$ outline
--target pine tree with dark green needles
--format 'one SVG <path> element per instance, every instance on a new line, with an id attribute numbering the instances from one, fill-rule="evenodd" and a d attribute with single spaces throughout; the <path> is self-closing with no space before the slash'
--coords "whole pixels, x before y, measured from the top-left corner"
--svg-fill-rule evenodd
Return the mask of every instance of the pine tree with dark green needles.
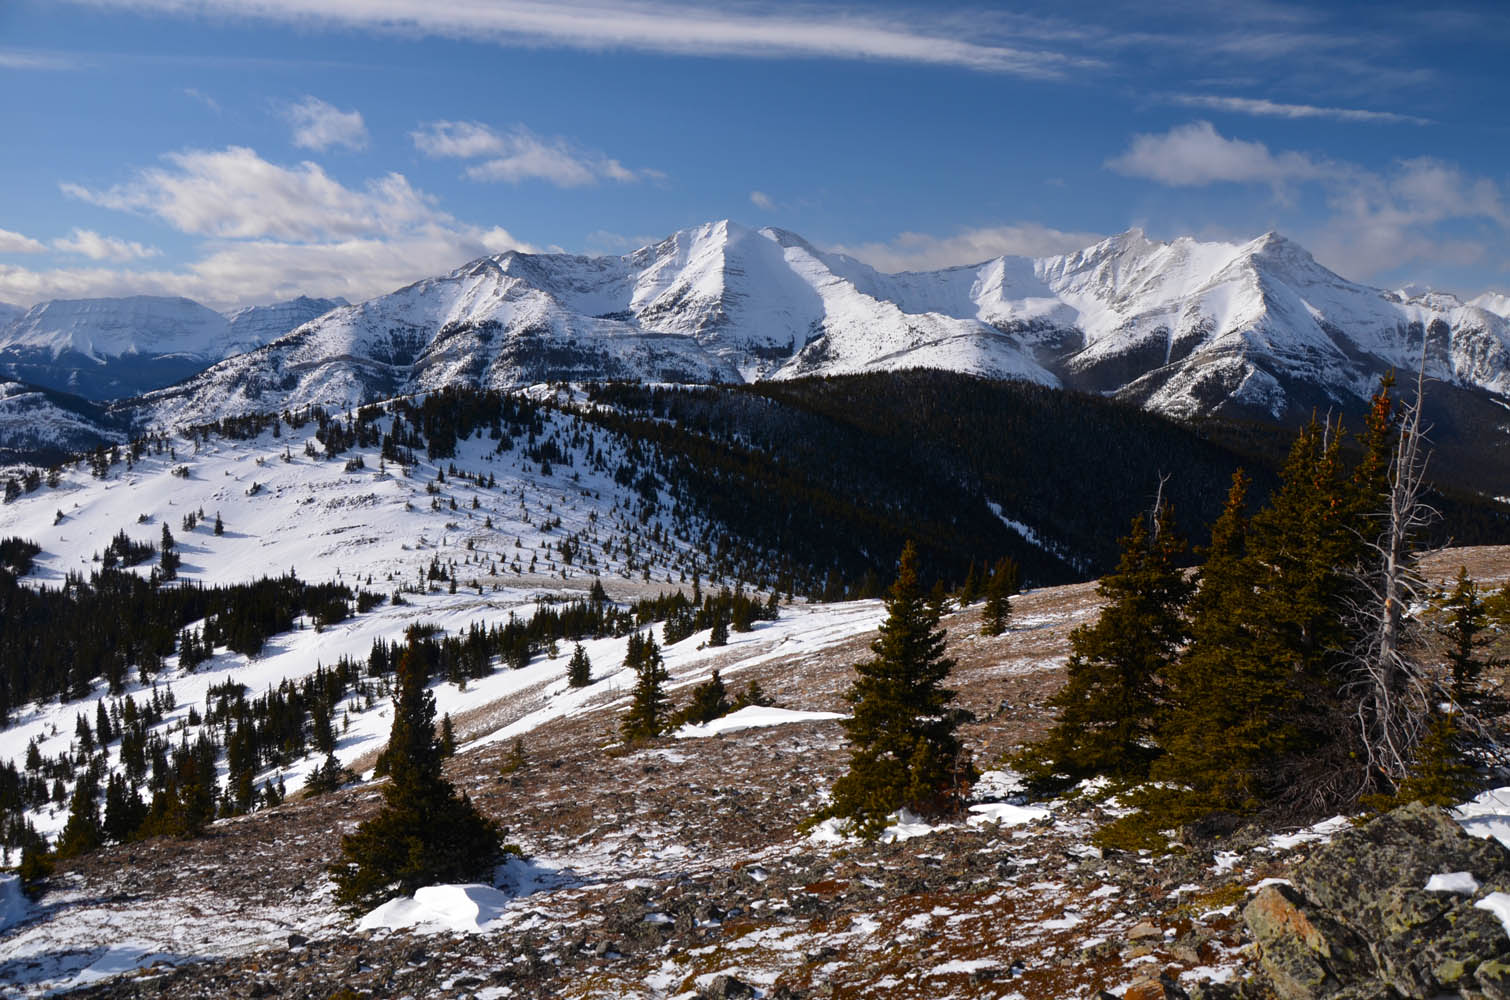
<path id="1" fill-rule="evenodd" d="M 1005 632 L 1011 612 L 1010 594 L 1015 587 L 1015 574 L 1009 559 L 1003 556 L 996 564 L 986 586 L 985 599 L 981 622 L 981 634 L 988 637 L 1001 635 Z"/>
<path id="2" fill-rule="evenodd" d="M 1483 696 L 1479 688 L 1480 677 L 1486 664 L 1480 654 L 1487 641 L 1483 636 L 1488 624 L 1485 605 L 1474 580 L 1468 575 L 1465 567 L 1460 567 L 1452 592 L 1447 597 L 1445 603 L 1448 619 L 1445 627 L 1441 630 L 1448 644 L 1446 656 L 1450 669 L 1450 693 L 1455 704 L 1468 711 L 1476 711 Z"/>
<path id="3" fill-rule="evenodd" d="M 56 857 L 69 858 L 92 852 L 103 843 L 103 833 L 97 801 L 98 793 L 98 783 L 92 770 L 86 769 L 77 782 L 71 799 L 68 819 L 56 847 Z"/>
<path id="4" fill-rule="evenodd" d="M 577 643 L 568 665 L 568 682 L 571 687 L 578 688 L 588 686 L 591 682 L 591 665 L 590 660 L 583 646 Z"/>
<path id="5" fill-rule="evenodd" d="M 500 831 L 496 824 L 480 814 L 465 794 L 459 796 L 442 774 L 442 757 L 435 730 L 435 707 L 418 657 L 411 644 L 401 655 L 397 667 L 393 723 L 386 755 L 389 779 L 383 790 L 384 804 L 377 815 L 362 823 L 356 832 L 342 837 L 341 859 L 329 869 L 337 887 L 337 901 L 354 909 L 369 908 L 396 894 L 410 894 L 428 884 L 488 880 L 502 852 Z"/>
<path id="6" fill-rule="evenodd" d="M 734 708 L 727 696 L 727 692 L 718 671 L 714 670 L 709 680 L 697 686 L 693 689 L 689 703 L 672 717 L 670 728 L 676 728 L 682 725 L 703 725 L 728 714 Z"/>
<path id="7" fill-rule="evenodd" d="M 904 808 L 923 816 L 936 817 L 957 813 L 975 774 L 956 733 L 970 713 L 950 705 L 956 693 L 943 686 L 955 662 L 945 655 L 946 637 L 918 582 L 916 548 L 909 542 L 902 552 L 897 578 L 886 598 L 887 616 L 871 646 L 873 658 L 856 665 L 857 678 L 847 694 L 854 713 L 842 723 L 850 746 L 849 771 L 834 783 L 831 804 L 816 817 L 843 819 L 852 831 L 869 838 L 879 835 L 891 813 Z"/>
<path id="8" fill-rule="evenodd" d="M 621 734 L 627 743 L 655 738 L 665 730 L 671 702 L 664 692 L 664 684 L 669 678 L 659 649 L 652 634 L 635 632 L 629 638 L 624 665 L 635 672 L 636 682 L 630 706 L 621 721 Z"/>
<path id="9" fill-rule="evenodd" d="M 1186 546 L 1176 533 L 1170 506 L 1159 503 L 1152 518 L 1140 515 L 1133 519 L 1129 534 L 1122 539 L 1122 555 L 1115 572 L 1101 580 L 1097 591 L 1106 602 L 1096 623 L 1072 631 L 1067 682 L 1049 701 L 1060 712 L 1058 722 L 1042 741 L 1019 754 L 1016 763 L 1033 785 L 1045 790 L 1065 787 L 1087 778 L 1104 775 L 1126 785 L 1144 780 L 1157 751 L 1152 742 L 1163 718 L 1161 684 L 1185 635 L 1184 608 L 1193 588 L 1178 564 Z"/>
<path id="10" fill-rule="evenodd" d="M 711 627 L 707 646 L 712 647 L 720 647 L 728 645 L 729 633 L 729 625 L 720 611 L 714 610 L 714 621 Z"/>

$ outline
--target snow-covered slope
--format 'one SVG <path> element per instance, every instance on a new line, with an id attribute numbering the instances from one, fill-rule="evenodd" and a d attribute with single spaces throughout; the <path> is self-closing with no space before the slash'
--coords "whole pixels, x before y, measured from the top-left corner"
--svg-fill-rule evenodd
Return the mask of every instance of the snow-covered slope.
<path id="1" fill-rule="evenodd" d="M 66 454 L 88 450 L 103 442 L 121 441 L 126 437 L 124 428 L 119 427 L 97 406 L 86 400 L 54 391 L 0 378 L 0 465 L 17 458 L 55 460 Z"/>
<path id="2" fill-rule="evenodd" d="M 349 304 L 344 298 L 326 299 L 300 296 L 293 299 L 262 306 L 250 306 L 224 314 L 228 325 L 228 335 L 221 347 L 221 358 L 252 350 L 272 341 L 311 320 L 335 308 Z"/>
<path id="3" fill-rule="evenodd" d="M 50 300 L 9 318 L 0 309 L 0 373 L 28 382 L 100 400 L 130 396 L 182 380 L 223 359 L 257 347 L 341 303 L 336 301 L 301 298 L 282 303 L 244 309 L 226 316 L 186 298 L 137 296 L 121 298 Z"/>
<path id="4" fill-rule="evenodd" d="M 683 231 L 620 258 L 508 252 L 314 319 L 278 342 L 232 359 L 144 401 L 143 418 L 156 425 L 313 403 L 342 407 L 451 383 L 503 388 L 553 380 L 626 378 L 683 382 L 748 380 L 933 367 L 1120 395 L 1162 412 L 1185 417 L 1219 410 L 1277 417 L 1327 401 L 1346 403 L 1366 395 L 1384 370 L 1415 367 L 1426 340 L 1431 375 L 1446 382 L 1500 394 L 1510 391 L 1510 300 L 1488 295 L 1467 304 L 1447 295 L 1388 292 L 1347 281 L 1318 264 L 1305 249 L 1273 232 L 1246 243 L 1156 242 L 1135 229 L 1074 253 L 1036 259 L 1009 257 L 933 272 L 883 274 L 845 255 L 822 252 L 797 234 L 722 221 Z"/>

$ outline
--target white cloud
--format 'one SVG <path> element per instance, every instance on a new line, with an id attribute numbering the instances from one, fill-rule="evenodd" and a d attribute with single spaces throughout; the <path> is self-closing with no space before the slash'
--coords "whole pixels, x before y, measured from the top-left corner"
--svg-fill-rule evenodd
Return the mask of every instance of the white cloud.
<path id="1" fill-rule="evenodd" d="M 1174 187 L 1197 186 L 1220 182 L 1267 184 L 1280 196 L 1288 184 L 1313 184 L 1323 192 L 1328 210 L 1326 216 L 1297 235 L 1324 265 L 1349 277 L 1365 281 L 1414 263 L 1469 265 L 1482 262 L 1489 251 L 1489 231 L 1497 228 L 1501 242 L 1510 232 L 1510 204 L 1494 179 L 1470 176 L 1455 165 L 1427 157 L 1399 160 L 1380 171 L 1352 163 L 1319 160 L 1298 151 L 1271 152 L 1263 143 L 1223 137 L 1207 122 L 1195 122 L 1159 135 L 1136 135 L 1125 153 L 1107 163 L 1109 168 Z M 1479 226 L 1478 233 L 1463 235 L 1463 223 Z"/>
<path id="2" fill-rule="evenodd" d="M 664 177 L 659 171 L 627 168 L 619 161 L 594 152 L 578 149 L 564 137 L 541 137 L 520 125 L 504 133 L 478 122 L 438 121 L 424 124 L 410 135 L 416 147 L 427 156 L 464 159 L 489 158 L 466 168 L 465 176 L 478 181 L 502 181 L 515 183 L 540 178 L 561 187 L 587 186 L 606 180 L 622 183 Z"/>
<path id="3" fill-rule="evenodd" d="M 91 230 L 75 228 L 68 237 L 54 239 L 51 244 L 54 249 L 67 253 L 83 255 L 93 260 L 123 261 L 149 258 L 162 255 L 158 249 L 146 246 L 138 242 L 104 236 Z"/>
<path id="4" fill-rule="evenodd" d="M 424 124 L 410 135 L 417 149 L 429 157 L 472 158 L 502 152 L 503 142 L 500 136 L 488 126 L 474 122 L 458 122 L 441 120 Z"/>
<path id="5" fill-rule="evenodd" d="M 343 111 L 315 97 L 307 96 L 300 102 L 289 107 L 284 114 L 294 128 L 293 141 L 296 146 L 321 151 L 337 146 L 358 150 L 365 148 L 369 137 L 361 113 L 355 110 Z"/>
<path id="6" fill-rule="evenodd" d="M 0 253 L 10 254 L 33 253 L 45 252 L 46 248 L 41 242 L 16 232 L 0 229 Z"/>
<path id="7" fill-rule="evenodd" d="M 1264 143 L 1223 137 L 1209 122 L 1199 121 L 1171 128 L 1167 133 L 1135 135 L 1127 151 L 1106 163 L 1108 167 L 1126 175 L 1151 179 L 1170 186 L 1202 186 L 1217 182 L 1262 183 L 1278 186 L 1294 181 L 1319 179 L 1335 172 L 1335 168 L 1296 152 L 1272 153 Z"/>
<path id="8" fill-rule="evenodd" d="M 775 206 L 774 202 L 768 194 L 759 190 L 752 190 L 749 195 L 750 202 L 757 207 L 767 211 L 773 210 Z"/>
<path id="9" fill-rule="evenodd" d="M 969 229 L 947 236 L 910 232 L 904 232 L 889 241 L 833 246 L 834 250 L 857 258 L 882 271 L 889 272 L 928 270 L 979 263 L 1002 255 L 1036 257 L 1069 252 L 1087 247 L 1103 239 L 1101 234 L 1058 230 L 1035 223 Z"/>
<path id="10" fill-rule="evenodd" d="M 102 207 L 153 215 L 185 234 L 237 239 L 270 238 L 299 242 L 395 233 L 434 217 L 433 199 L 412 187 L 404 176 L 395 172 L 365 183 L 360 191 L 345 187 L 312 161 L 289 167 L 269 162 L 247 147 L 231 147 L 216 151 L 193 150 L 165 155 L 168 166 L 144 169 L 130 182 L 103 190 L 93 190 L 74 184 L 62 184 L 64 193 Z"/>
<path id="11" fill-rule="evenodd" d="M 184 15 L 212 14 L 324 27 L 342 27 L 513 44 L 541 44 L 593 50 L 621 49 L 704 56 L 819 57 L 944 65 L 1037 78 L 1058 78 L 1075 69 L 1098 64 L 1093 60 L 1067 55 L 1040 44 L 1032 47 L 979 40 L 979 25 L 920 20 L 897 10 L 883 14 L 866 7 L 797 8 L 754 5 L 726 11 L 712 6 L 651 1 L 629 5 L 602 0 L 491 0 L 487 2 L 437 3 L 429 0 L 326 0 L 315 6 L 304 0 L 78 0 L 92 5 Z"/>
<path id="12" fill-rule="evenodd" d="M 481 256 L 511 249 L 535 250 L 502 228 L 467 224 L 440 210 L 430 196 L 414 188 L 402 174 L 392 173 L 355 187 L 344 185 L 313 164 L 281 165 L 264 160 L 249 148 L 233 147 L 217 151 L 190 151 L 164 156 L 166 165 L 142 170 L 126 183 L 101 191 L 65 183 L 64 192 L 97 205 L 148 215 L 187 235 L 205 237 L 197 257 L 174 269 L 61 268 L 44 270 L 0 266 L 0 301 L 31 303 L 48 298 L 135 294 L 183 295 L 223 308 L 307 294 L 366 299 Z M 82 248 L 90 243 L 76 232 L 68 241 Z"/>
<path id="13" fill-rule="evenodd" d="M 1399 113 L 1324 106 L 1283 103 L 1262 99 L 1209 95 L 1179 94 L 1170 96 L 1170 101 L 1179 105 L 1260 116 L 1294 119 L 1320 118 L 1349 122 L 1427 125 L 1432 123 L 1430 119 Z"/>

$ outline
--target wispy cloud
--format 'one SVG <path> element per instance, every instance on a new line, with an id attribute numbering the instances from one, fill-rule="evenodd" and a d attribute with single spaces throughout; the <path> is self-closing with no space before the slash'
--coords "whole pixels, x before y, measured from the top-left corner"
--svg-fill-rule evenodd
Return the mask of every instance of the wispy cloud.
<path id="1" fill-rule="evenodd" d="M 1102 234 L 1058 230 L 1034 222 L 966 229 L 946 236 L 906 231 L 888 241 L 835 245 L 831 249 L 857 258 L 882 271 L 891 272 L 934 269 L 979 263 L 1000 256 L 1046 256 L 1085 248 L 1105 238 Z"/>
<path id="2" fill-rule="evenodd" d="M 628 5 L 596 0 L 500 0 L 447 4 L 424 0 L 327 0 L 315 6 L 304 0 L 76 0 L 95 5 L 172 14 L 247 17 L 290 23 L 352 27 L 387 32 L 602 50 L 623 49 L 703 56 L 813 57 L 935 64 L 1039 78 L 1057 78 L 1074 69 L 1096 65 L 1095 60 L 1061 52 L 1046 44 L 1020 45 L 988 41 L 939 21 L 895 10 L 884 14 L 861 6 L 821 8 L 764 3 L 729 11 L 687 3 L 645 2 Z"/>
<path id="3" fill-rule="evenodd" d="M 185 88 L 184 92 L 185 96 L 189 97 L 203 104 L 217 114 L 221 113 L 222 109 L 218 101 L 212 97 L 202 92 L 196 88 Z"/>
<path id="4" fill-rule="evenodd" d="M 1170 102 L 1179 105 L 1258 116 L 1297 119 L 1320 118 L 1347 122 L 1425 125 L 1433 124 L 1431 119 L 1401 113 L 1348 108 L 1274 102 L 1270 100 L 1217 95 L 1177 94 L 1169 97 Z"/>
<path id="5" fill-rule="evenodd" d="M 75 56 L 65 54 L 11 49 L 0 49 L 0 69 L 21 70 L 47 70 L 54 71 L 78 69 L 81 63 Z"/>
<path id="6" fill-rule="evenodd" d="M 467 167 L 464 172 L 468 178 L 479 181 L 521 182 L 538 178 L 561 187 L 587 186 L 606 180 L 624 183 L 665 177 L 659 170 L 626 168 L 619 160 L 591 151 L 580 149 L 563 136 L 543 137 L 522 126 L 501 132 L 478 122 L 435 121 L 424 125 L 410 134 L 416 148 L 430 157 L 468 159 L 486 158 Z"/>
<path id="7" fill-rule="evenodd" d="M 92 230 L 75 228 L 68 237 L 54 239 L 51 244 L 54 249 L 66 253 L 82 255 L 93 260 L 123 261 L 144 259 L 162 255 L 160 251 L 153 247 L 115 237 L 104 236 Z"/>
<path id="8" fill-rule="evenodd" d="M 284 114 L 294 128 L 293 141 L 296 146 L 321 151 L 337 146 L 358 150 L 365 148 L 370 138 L 360 111 L 343 111 L 315 97 L 306 96 L 303 100 L 288 107 Z"/>
<path id="9" fill-rule="evenodd" d="M 38 269 L 0 265 L 0 301 L 33 302 L 46 298 L 143 293 L 185 295 L 222 308 L 306 294 L 341 295 L 353 300 L 364 299 L 473 258 L 510 249 L 535 250 L 502 228 L 470 225 L 439 209 L 433 197 L 413 187 L 402 174 L 390 173 L 355 187 L 342 184 L 313 162 L 287 165 L 268 161 L 249 148 L 231 147 L 221 150 L 193 150 L 165 155 L 164 165 L 139 170 L 126 182 L 102 189 L 63 183 L 64 194 L 107 208 L 140 214 L 160 221 L 181 234 L 204 238 L 198 255 L 175 269 L 145 270 L 106 267 Z M 104 261 L 151 250 L 121 241 L 127 250 L 113 254 L 110 238 L 77 232 L 64 240 L 72 251 L 87 253 L 92 246 Z"/>
<path id="10" fill-rule="evenodd" d="M 772 198 L 765 192 L 758 190 L 752 190 L 749 195 L 750 202 L 757 207 L 763 210 L 769 211 L 775 209 L 775 204 Z"/>
<path id="11" fill-rule="evenodd" d="M 0 253 L 9 254 L 25 254 L 45 252 L 46 246 L 39 241 L 26 236 L 21 233 L 0 229 Z"/>

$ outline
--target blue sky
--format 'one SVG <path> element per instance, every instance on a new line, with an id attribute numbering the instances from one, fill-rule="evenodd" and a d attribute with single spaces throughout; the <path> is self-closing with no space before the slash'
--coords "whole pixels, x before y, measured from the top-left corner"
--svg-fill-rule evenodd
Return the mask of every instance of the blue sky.
<path id="1" fill-rule="evenodd" d="M 1414 280 L 1467 295 L 1510 288 L 1509 10 L 1497 2 L 1432 11 L 1416 4 L 1109 4 L 744 3 L 735 5 L 490 0 L 5 0 L 0 4 L 0 303 L 129 293 L 184 294 L 221 308 L 307 293 L 359 299 L 509 247 L 621 253 L 687 225 L 720 218 L 787 228 L 891 270 L 969 263 L 1002 253 L 1059 253 L 1138 225 L 1156 238 L 1244 239 L 1279 228 L 1344 276 L 1387 286 Z"/>

